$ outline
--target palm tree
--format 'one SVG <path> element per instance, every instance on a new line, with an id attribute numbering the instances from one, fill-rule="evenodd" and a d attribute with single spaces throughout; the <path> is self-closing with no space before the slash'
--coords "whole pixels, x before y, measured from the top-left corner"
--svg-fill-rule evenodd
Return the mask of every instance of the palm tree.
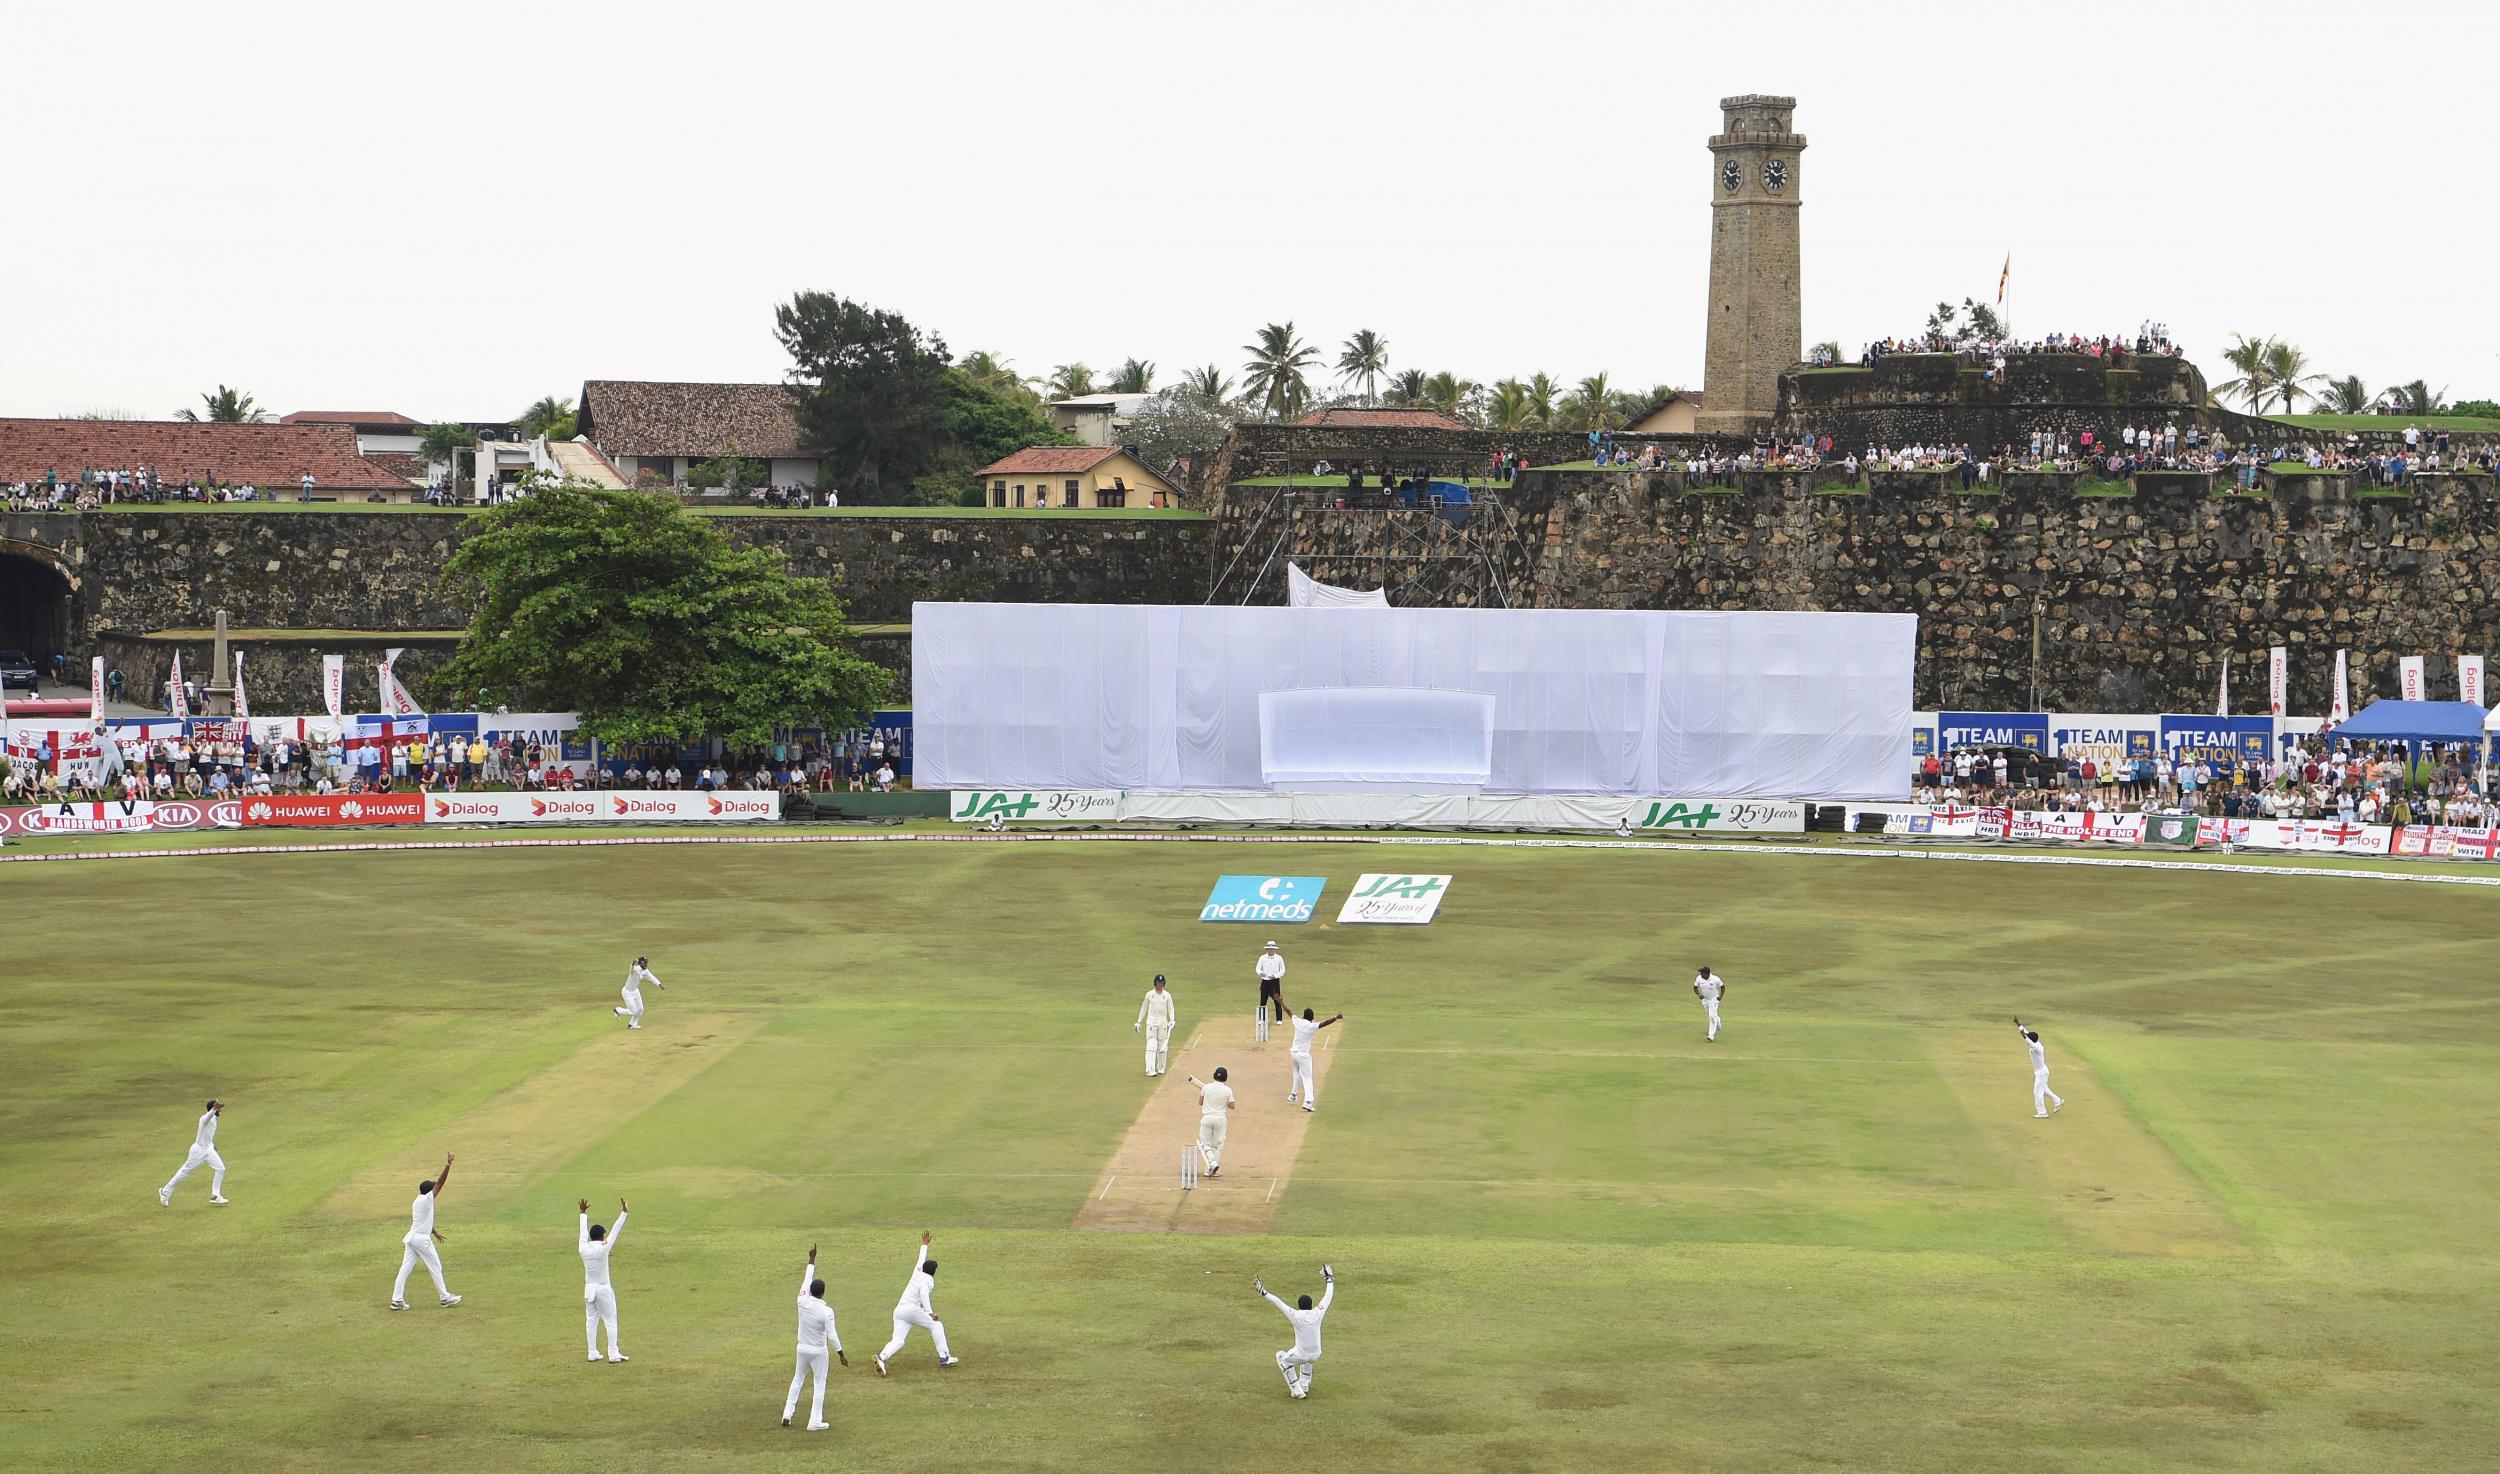
<path id="1" fill-rule="evenodd" d="M 1080 361 L 1056 366 L 1045 387 L 1054 398 L 1067 399 L 1090 395 L 1096 392 L 1092 371 L 1089 366 Z"/>
<path id="2" fill-rule="evenodd" d="M 1552 428 L 1557 417 L 1557 403 L 1562 387 L 1547 374 L 1540 372 L 1533 375 L 1526 383 L 1530 404 L 1530 427 L 1538 429 Z"/>
<path id="3" fill-rule="evenodd" d="M 205 415 L 187 408 L 175 412 L 175 419 L 186 422 L 237 423 L 265 423 L 268 416 L 256 407 L 253 396 L 220 384 L 214 393 L 204 393 L 201 397 L 207 411 Z"/>
<path id="4" fill-rule="evenodd" d="M 2252 415 L 2260 412 L 2269 388 L 2266 372 L 2266 361 L 2271 340 L 2264 338 L 2252 339 L 2243 334 L 2235 334 L 2233 344 L 2223 352 L 2224 361 L 2236 372 L 2236 376 L 2214 387 L 2212 393 L 2217 402 L 2233 393 L 2247 397 Z"/>
<path id="5" fill-rule="evenodd" d="M 1308 386 L 1305 370 L 1315 365 L 1318 352 L 1295 336 L 1293 323 L 1289 320 L 1281 324 L 1269 324 L 1260 329 L 1258 341 L 1242 348 L 1253 357 L 1245 365 L 1244 393 L 1271 419 L 1288 419 L 1298 414 L 1308 398 Z"/>
<path id="6" fill-rule="evenodd" d="M 1809 351 L 1809 358 L 1822 360 L 1835 365 L 1842 363 L 1841 348 L 1838 340 L 1828 340 L 1815 344 Z"/>
<path id="7" fill-rule="evenodd" d="M 2269 343 L 2263 364 L 2269 393 L 2280 396 L 2283 414 L 2293 413 L 2296 399 L 2316 397 L 2313 385 L 2325 382 L 2325 375 L 2307 372 L 2310 364 L 2303 352 L 2287 342 L 2278 339 Z"/>
<path id="8" fill-rule="evenodd" d="M 1506 378 L 1495 383 L 1492 387 L 1486 410 L 1488 428 L 1507 433 L 1528 429 L 1529 399 L 1526 387 L 1514 378 Z"/>
<path id="9" fill-rule="evenodd" d="M 1384 399 L 1385 403 L 1395 406 L 1413 406 L 1425 403 L 1428 395 L 1430 376 L 1420 369 L 1408 369 L 1396 375 Z"/>
<path id="10" fill-rule="evenodd" d="M 1105 392 L 1120 394 L 1139 394 L 1151 392 L 1155 366 L 1153 362 L 1130 357 L 1124 362 L 1105 387 Z"/>
<path id="11" fill-rule="evenodd" d="M 514 423 L 524 439 L 534 440 L 544 436 L 552 438 L 566 438 L 549 435 L 552 430 L 574 419 L 572 400 L 546 396 L 533 403 Z"/>
<path id="12" fill-rule="evenodd" d="M 1449 415 L 1458 416 L 1470 397 L 1477 393 L 1480 385 L 1447 371 L 1434 373 L 1426 382 L 1421 403 Z"/>
<path id="13" fill-rule="evenodd" d="M 1622 421 L 1607 374 L 1602 372 L 1580 381 L 1561 407 L 1562 428 L 1575 430 L 1605 430 L 1619 428 Z"/>
<path id="14" fill-rule="evenodd" d="M 2447 391 L 2445 386 L 2435 391 L 2429 388 L 2426 380 L 2417 379 L 2399 387 L 2392 391 L 2405 405 L 2409 413 L 2423 416 L 2444 413 L 2448 408 L 2445 398 Z"/>
<path id="15" fill-rule="evenodd" d="M 1230 396 L 1234 382 L 1216 365 L 1211 363 L 1185 372 L 1181 380 L 1182 387 L 1209 400 L 1220 402 Z"/>
<path id="16" fill-rule="evenodd" d="M 1377 403 L 1377 379 L 1387 371 L 1387 341 L 1371 329 L 1359 330 L 1346 340 L 1336 364 L 1343 382 L 1358 382 L 1362 384 L 1366 404 Z"/>
<path id="17" fill-rule="evenodd" d="M 2343 378 L 2329 381 L 2323 400 L 2330 412 L 2348 415 L 2368 414 L 2372 398 L 2363 381 L 2356 376 L 2348 375 Z"/>
<path id="18" fill-rule="evenodd" d="M 1035 380 L 1016 371 L 1008 358 L 985 349 L 970 354 L 957 365 L 958 370 L 979 387 L 1003 398 L 1026 404 L 1037 404 L 1040 398 L 1034 391 Z"/>

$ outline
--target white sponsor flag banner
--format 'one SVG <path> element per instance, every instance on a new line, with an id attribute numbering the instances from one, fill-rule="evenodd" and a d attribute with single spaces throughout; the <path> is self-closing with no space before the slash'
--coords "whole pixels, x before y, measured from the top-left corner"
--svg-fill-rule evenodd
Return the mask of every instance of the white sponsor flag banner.
<path id="1" fill-rule="evenodd" d="M 1341 924 L 1423 925 L 1432 921 L 1453 877 L 1445 874 L 1428 875 L 1369 873 L 1359 875 L 1336 920 Z"/>
<path id="2" fill-rule="evenodd" d="M 379 667 L 380 711 L 382 715 L 395 717 L 419 715 L 423 709 L 408 690 L 397 678 L 394 671 L 395 662 L 404 651 L 404 647 L 388 649 Z"/>
<path id="3" fill-rule="evenodd" d="M 178 720 L 187 719 L 190 715 L 182 668 L 180 651 L 176 651 L 172 659 L 169 687 L 169 713 Z"/>
<path id="4" fill-rule="evenodd" d="M 2348 652 L 2340 648 L 2336 653 L 2334 683 L 2331 708 L 2327 719 L 2329 726 L 2339 725 L 2348 719 L 2351 713 L 2348 685 Z"/>
<path id="5" fill-rule="evenodd" d="M 2229 713 L 2229 658 L 2226 654 L 2222 663 L 2216 710 L 2216 717 L 2227 717 Z"/>
<path id="6" fill-rule="evenodd" d="M 2418 656 L 2400 657 L 2399 666 L 2400 684 L 2400 699 L 2408 701 L 2426 700 L 2426 658 Z"/>
<path id="7" fill-rule="evenodd" d="M 773 791 L 726 790 L 712 793 L 622 790 L 524 793 L 439 793 L 426 795 L 425 821 L 430 824 L 470 825 L 619 823 L 626 824 L 778 821 L 781 795 Z"/>
<path id="8" fill-rule="evenodd" d="M 103 715 L 102 708 L 105 703 L 105 666 L 101 655 L 90 658 L 90 716 L 92 720 L 100 720 Z"/>
<path id="9" fill-rule="evenodd" d="M 248 720 L 250 716 L 244 678 L 244 665 L 245 653 L 237 648 L 233 656 L 232 715 L 239 720 Z"/>
<path id="10" fill-rule="evenodd" d="M 2286 646 L 2270 647 L 2268 662 L 2268 677 L 2270 714 L 2278 718 L 2287 715 L 2288 657 Z"/>
<path id="11" fill-rule="evenodd" d="M 2457 658 L 2459 699 L 2477 705 L 2484 705 L 2484 657 L 2480 655 L 2461 655 Z"/>
<path id="12" fill-rule="evenodd" d="M 345 657 L 341 655 L 323 656 L 324 697 L 328 716 L 335 721 L 344 715 L 343 704 L 344 673 Z"/>
<path id="13" fill-rule="evenodd" d="M 996 790 L 962 789 L 950 793 L 949 819 L 955 822 L 988 823 L 994 818 L 1004 823 L 1053 822 L 1114 822 L 1118 817 L 1121 795 L 1117 790 L 1046 789 L 1040 790 Z"/>
<path id="14" fill-rule="evenodd" d="M 2295 851 L 2385 855 L 2391 851 L 2390 827 L 2327 819 L 2276 821 L 2249 821 L 2247 842 L 2252 848 Z"/>

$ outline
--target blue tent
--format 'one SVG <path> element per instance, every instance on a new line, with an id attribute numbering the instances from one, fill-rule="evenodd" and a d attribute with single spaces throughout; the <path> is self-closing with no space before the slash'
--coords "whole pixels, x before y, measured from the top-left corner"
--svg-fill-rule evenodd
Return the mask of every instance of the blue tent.
<path id="1" fill-rule="evenodd" d="M 2479 744 L 2483 740 L 2486 714 L 2478 704 L 2466 702 L 2378 700 L 2333 729 L 2335 737 L 2372 740 Z"/>

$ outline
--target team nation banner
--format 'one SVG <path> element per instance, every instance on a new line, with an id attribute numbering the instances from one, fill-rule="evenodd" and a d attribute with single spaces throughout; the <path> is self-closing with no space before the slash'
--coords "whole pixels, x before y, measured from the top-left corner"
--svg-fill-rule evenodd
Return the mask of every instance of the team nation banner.
<path id="1" fill-rule="evenodd" d="M 2426 677 L 2425 671 L 2426 661 L 2423 656 L 2400 657 L 2400 698 L 2407 701 L 2420 701 L 2425 699 Z"/>
<path id="2" fill-rule="evenodd" d="M 334 721 L 343 717 L 344 656 L 340 655 L 323 656 L 324 691 L 327 713 Z"/>
<path id="3" fill-rule="evenodd" d="M 2288 663 L 2286 647 L 2276 646 L 2269 649 L 2268 670 L 2270 712 L 2275 718 L 2283 717 L 2287 711 Z"/>
<path id="4" fill-rule="evenodd" d="M 2484 706 L 2484 657 L 2480 655 L 2459 655 L 2458 660 L 2458 684 L 2461 700 Z"/>

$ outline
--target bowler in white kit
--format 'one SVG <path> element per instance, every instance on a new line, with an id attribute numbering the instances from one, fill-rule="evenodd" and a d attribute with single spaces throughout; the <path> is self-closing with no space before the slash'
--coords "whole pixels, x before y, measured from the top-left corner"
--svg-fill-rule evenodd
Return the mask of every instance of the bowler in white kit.
<path id="1" fill-rule="evenodd" d="M 440 1303 L 445 1309 L 461 1303 L 462 1297 L 448 1291 L 439 1254 L 434 1245 L 444 1238 L 435 1228 L 436 1208 L 454 1159 L 449 1153 L 437 1178 L 420 1183 L 417 1197 L 411 1203 L 411 1225 L 403 1240 L 403 1261 L 396 1279 L 389 1309 L 396 1311 L 409 1309 L 404 1299 L 405 1285 L 413 1269 L 421 1262 L 427 1269 L 440 1295 Z"/>
<path id="2" fill-rule="evenodd" d="M 1264 1288 L 1263 1280 L 1254 1279 L 1254 1290 L 1288 1317 L 1294 1327 L 1294 1347 L 1276 1353 L 1275 1360 L 1293 1398 L 1302 1399 L 1308 1396 L 1315 1364 L 1322 1354 L 1321 1325 L 1333 1299 L 1333 1268 L 1323 1264 L 1324 1292 L 1315 1306 L 1309 1295 L 1299 1296 L 1297 1305 L 1291 1306 Z"/>
<path id="3" fill-rule="evenodd" d="M 1726 990 L 1725 978 L 1714 975 L 1709 966 L 1701 966 L 1692 988 L 1704 1005 L 1706 1020 L 1706 1042 L 1714 1042 L 1721 1029 L 1720 1002 Z"/>
<path id="4" fill-rule="evenodd" d="M 847 1357 L 840 1343 L 834 1310 L 823 1298 L 825 1282 L 815 1276 L 818 1248 L 811 1244 L 802 1273 L 798 1296 L 796 1367 L 788 1389 L 782 1421 L 783 1427 L 790 1427 L 803 1384 L 812 1372 L 814 1384 L 812 1409 L 807 1431 L 825 1431 L 829 1426 L 822 1415 L 828 1369 L 828 1349 L 847 1368 Z"/>
<path id="5" fill-rule="evenodd" d="M 624 1004 L 612 1008 L 612 1013 L 623 1019 L 629 1029 L 640 1029 L 644 1008 L 641 987 L 645 982 L 664 991 L 666 986 L 649 970 L 647 957 L 637 957 L 629 970 L 628 978 L 621 991 Z"/>
<path id="6" fill-rule="evenodd" d="M 588 1199 L 579 1199 L 578 1249 L 584 1272 L 585 1333 L 588 1344 L 588 1361 L 600 1361 L 599 1334 L 603 1324 L 606 1331 L 608 1349 L 606 1361 L 623 1364 L 631 1359 L 621 1352 L 616 1305 L 609 1273 L 610 1255 L 625 1225 L 629 1210 L 626 1201 L 620 1196 L 618 1217 L 612 1227 L 592 1224 L 587 1217 Z"/>
<path id="7" fill-rule="evenodd" d="M 1169 1042 L 1177 1022 L 1176 1005 L 1164 975 L 1157 974 L 1142 1001 L 1134 1029 L 1145 1036 L 1145 1074 L 1149 1077 L 1159 1076 L 1168 1069 Z"/>
<path id="8" fill-rule="evenodd" d="M 2057 1110 L 2062 1110 L 2063 1100 L 2049 1087 L 2050 1073 L 2045 1057 L 2045 1050 L 2038 1033 L 2025 1027 L 2017 1017 L 2014 1021 L 2027 1046 L 2033 1070 L 2033 1086 L 2035 1106 L 2035 1118 L 2045 1118 Z"/>
<path id="9" fill-rule="evenodd" d="M 169 1207 L 174 1189 L 204 1162 L 212 1169 L 211 1203 L 222 1205 L 230 1201 L 221 1194 L 225 1165 L 214 1144 L 223 1102 L 210 1098 L 196 1125 L 195 1140 L 187 1154 L 186 1161 L 160 1190 L 160 1203 Z"/>
<path id="10" fill-rule="evenodd" d="M 947 1334 L 934 1310 L 932 1301 L 937 1264 L 928 1254 L 932 1236 L 925 1230 L 915 1251 L 913 1273 L 893 1312 L 893 1335 L 874 1361 L 879 1376 L 888 1375 L 888 1362 L 902 1349 L 912 1328 L 918 1326 L 930 1332 L 942 1368 L 955 1366 L 960 1361 L 949 1352 Z"/>
<path id="11" fill-rule="evenodd" d="M 1236 1108 L 1235 1095 L 1228 1083 L 1228 1070 L 1220 1065 L 1214 1070 L 1212 1082 L 1200 1082 L 1193 1076 L 1184 1076 L 1189 1083 L 1201 1087 L 1201 1116 L 1198 1149 L 1204 1174 L 1211 1177 L 1219 1174 L 1222 1154 L 1228 1130 L 1228 1113 Z"/>
<path id="12" fill-rule="evenodd" d="M 1291 1021 L 1293 1035 L 1289 1050 L 1293 1082 L 1287 1098 L 1289 1104 L 1299 1099 L 1305 1112 L 1316 1110 L 1315 1078 L 1312 1054 L 1312 1043 L 1318 1031 L 1343 1020 L 1345 1015 L 1341 1012 L 1324 1021 L 1314 1021 L 1313 1010 L 1306 1007 L 1301 1016 Z"/>

